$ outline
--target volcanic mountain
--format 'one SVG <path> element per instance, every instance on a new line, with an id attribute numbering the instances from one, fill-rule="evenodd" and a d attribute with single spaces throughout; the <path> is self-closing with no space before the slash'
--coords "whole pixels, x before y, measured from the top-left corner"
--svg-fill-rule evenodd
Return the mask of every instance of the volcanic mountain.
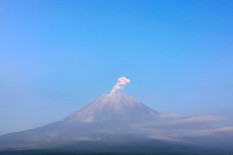
<path id="1" fill-rule="evenodd" d="M 91 103 L 85 107 L 70 115 L 63 120 L 41 127 L 33 129 L 20 132 L 12 133 L 0 136 L 0 149 L 32 149 L 47 148 L 60 147 L 68 144 L 84 142 L 102 141 L 114 143 L 119 143 L 126 142 L 130 139 L 140 139 L 142 138 L 131 130 L 130 129 L 130 125 L 137 123 L 140 123 L 156 119 L 159 115 L 159 113 L 151 109 L 135 99 L 131 96 L 124 94 L 120 92 L 113 92 L 115 93 L 105 94 L 101 96 Z"/>
<path id="2" fill-rule="evenodd" d="M 204 154 L 222 154 L 227 153 L 221 150 L 216 150 L 216 148 L 231 150 L 228 154 L 232 154 L 231 140 L 226 138 L 231 136 L 233 127 L 214 128 L 207 125 L 206 121 L 213 120 L 213 118 L 205 117 L 192 118 L 162 115 L 138 101 L 131 96 L 122 93 L 118 91 L 111 91 L 111 93 L 102 95 L 85 107 L 57 122 L 41 127 L 25 131 L 6 134 L 0 137 L 0 154 L 37 154 L 35 155 L 54 154 L 95 154 L 101 153 L 110 154 L 147 154 Z M 203 150 L 202 146 L 213 148 L 210 150 Z"/>

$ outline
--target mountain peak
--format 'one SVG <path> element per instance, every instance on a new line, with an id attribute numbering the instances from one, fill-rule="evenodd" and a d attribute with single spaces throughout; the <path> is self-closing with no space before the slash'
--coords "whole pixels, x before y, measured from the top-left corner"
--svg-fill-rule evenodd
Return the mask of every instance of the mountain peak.
<path id="1" fill-rule="evenodd" d="M 96 121 L 111 121 L 138 120 L 146 119 L 152 117 L 156 116 L 159 114 L 157 112 L 151 109 L 135 99 L 133 97 L 123 93 L 119 92 L 116 92 L 108 94 L 104 94 L 88 105 L 87 106 L 65 118 L 65 121 L 72 122 L 87 122 L 85 123 Z"/>
<path id="2" fill-rule="evenodd" d="M 141 103 L 135 99 L 131 96 L 126 94 L 124 94 L 120 92 L 116 92 L 109 94 L 105 94 L 103 95 L 94 102 L 98 102 L 98 105 L 101 106 L 107 105 L 112 106 L 113 109 L 114 107 L 114 110 L 123 110 L 124 107 L 130 107 L 137 106 L 141 106 Z"/>

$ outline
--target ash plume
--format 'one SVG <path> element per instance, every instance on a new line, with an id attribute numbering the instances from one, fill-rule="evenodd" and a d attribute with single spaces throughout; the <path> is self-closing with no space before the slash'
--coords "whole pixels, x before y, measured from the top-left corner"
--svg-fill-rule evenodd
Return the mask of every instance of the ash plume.
<path id="1" fill-rule="evenodd" d="M 111 94 L 117 91 L 123 89 L 129 82 L 130 84 L 130 79 L 128 79 L 125 77 L 119 77 L 117 82 L 112 89 L 110 93 Z"/>

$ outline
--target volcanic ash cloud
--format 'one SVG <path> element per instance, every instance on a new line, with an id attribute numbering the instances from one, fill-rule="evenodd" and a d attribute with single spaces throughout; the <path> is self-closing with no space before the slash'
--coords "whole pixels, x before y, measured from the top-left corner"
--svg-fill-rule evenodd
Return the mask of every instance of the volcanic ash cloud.
<path id="1" fill-rule="evenodd" d="M 125 77 L 119 77 L 117 82 L 114 86 L 110 93 L 111 94 L 117 91 L 123 89 L 129 82 L 130 84 L 130 79 L 128 79 Z"/>

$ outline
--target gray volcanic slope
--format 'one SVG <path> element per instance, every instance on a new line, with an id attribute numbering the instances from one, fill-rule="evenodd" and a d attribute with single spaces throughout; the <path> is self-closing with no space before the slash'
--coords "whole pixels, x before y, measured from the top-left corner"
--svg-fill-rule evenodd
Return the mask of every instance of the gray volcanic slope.
<path id="1" fill-rule="evenodd" d="M 100 97 L 93 102 L 88 105 L 80 110 L 70 115 L 63 120 L 41 127 L 33 129 L 20 132 L 12 133 L 0 136 L 0 150 L 11 149 L 30 149 L 47 148 L 51 148 L 61 146 L 72 143 L 86 141 L 101 141 L 119 143 L 126 142 L 133 138 L 133 140 L 138 139 L 144 139 L 138 135 L 137 135 L 130 131 L 129 125 L 142 122 L 153 120 L 160 114 L 141 103 L 136 100 L 132 97 L 125 94 L 118 92 L 116 92 L 112 94 L 105 94 Z"/>

